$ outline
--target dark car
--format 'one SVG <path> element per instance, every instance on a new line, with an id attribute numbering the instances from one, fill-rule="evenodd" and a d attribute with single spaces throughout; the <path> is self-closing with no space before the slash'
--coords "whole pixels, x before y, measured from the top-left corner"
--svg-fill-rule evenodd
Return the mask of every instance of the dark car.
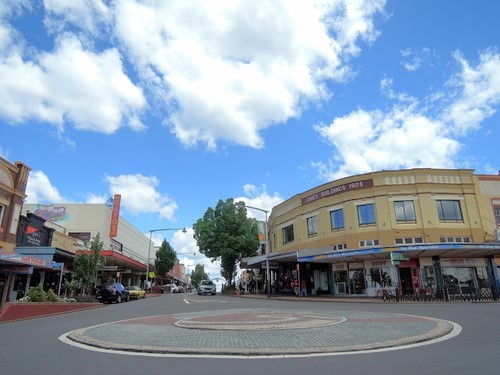
<path id="1" fill-rule="evenodd" d="M 123 301 L 127 302 L 130 300 L 130 296 L 129 291 L 125 289 L 121 283 L 112 283 L 108 284 L 104 284 L 98 287 L 96 297 L 99 302 L 106 303 L 111 303 L 113 302 L 120 303 Z"/>

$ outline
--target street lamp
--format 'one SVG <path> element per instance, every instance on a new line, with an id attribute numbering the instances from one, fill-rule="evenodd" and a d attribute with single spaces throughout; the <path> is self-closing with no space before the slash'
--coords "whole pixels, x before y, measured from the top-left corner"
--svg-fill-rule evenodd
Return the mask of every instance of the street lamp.
<path id="1" fill-rule="evenodd" d="M 154 232 L 164 231 L 181 230 L 183 234 L 187 232 L 185 227 L 183 228 L 165 228 L 149 230 L 149 243 L 147 260 L 146 271 L 146 288 L 144 289 L 147 289 L 147 285 L 149 281 L 149 275 L 150 255 L 153 231 Z"/>
<path id="2" fill-rule="evenodd" d="M 269 250 L 268 245 L 268 215 L 269 211 L 261 208 L 246 205 L 243 201 L 243 203 L 244 207 L 260 211 L 265 213 L 265 247 L 266 255 L 267 255 Z M 269 260 L 267 256 L 266 257 L 266 266 L 267 290 L 268 298 L 271 298 L 271 288 L 270 283 L 271 279 L 270 277 Z M 238 204 L 242 204 L 240 203 L 235 203 Z"/>

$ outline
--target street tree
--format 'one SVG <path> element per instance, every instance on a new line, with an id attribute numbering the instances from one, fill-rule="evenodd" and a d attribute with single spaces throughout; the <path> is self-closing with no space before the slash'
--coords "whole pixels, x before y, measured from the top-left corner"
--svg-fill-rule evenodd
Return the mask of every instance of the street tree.
<path id="1" fill-rule="evenodd" d="M 241 262 L 242 258 L 256 255 L 259 244 L 257 223 L 255 219 L 248 218 L 246 209 L 243 202 L 235 202 L 232 198 L 225 201 L 219 200 L 215 208 L 209 207 L 202 218 L 197 221 L 193 226 L 195 239 L 199 248 L 200 252 L 213 261 L 221 261 L 221 273 L 225 279 L 233 281 L 237 265 Z"/>
<path id="2" fill-rule="evenodd" d="M 86 250 L 82 251 L 75 256 L 73 268 L 73 276 L 82 288 L 84 295 L 88 293 L 91 286 L 95 286 L 98 272 L 106 265 L 106 258 L 101 253 L 103 246 L 103 242 L 100 237 L 100 233 L 97 233 L 90 243 L 90 250 Z"/>
<path id="3" fill-rule="evenodd" d="M 206 280 L 210 277 L 209 276 L 205 271 L 204 266 L 205 265 L 197 264 L 192 272 L 191 277 L 191 284 L 196 290 L 202 280 Z"/>
<path id="4" fill-rule="evenodd" d="M 175 251 L 169 243 L 164 239 L 158 251 L 156 251 L 155 267 L 157 275 L 162 278 L 174 267 L 177 257 Z"/>

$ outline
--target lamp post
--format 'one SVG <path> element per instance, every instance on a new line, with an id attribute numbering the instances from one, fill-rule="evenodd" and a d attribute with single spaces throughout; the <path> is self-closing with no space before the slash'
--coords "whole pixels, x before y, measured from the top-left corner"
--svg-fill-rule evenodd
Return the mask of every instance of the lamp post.
<path id="1" fill-rule="evenodd" d="M 250 206 L 243 204 L 246 208 L 248 208 L 260 211 L 265 213 L 265 249 L 266 254 L 267 255 L 269 250 L 268 245 L 268 215 L 269 211 L 261 208 Z M 271 290 L 270 281 L 271 281 L 269 265 L 269 260 L 267 256 L 266 255 L 266 267 L 267 290 L 268 298 L 271 298 Z"/>
<path id="2" fill-rule="evenodd" d="M 185 227 L 183 228 L 164 228 L 149 230 L 149 243 L 147 260 L 146 269 L 146 285 L 145 289 L 147 289 L 147 285 L 149 280 L 149 273 L 150 255 L 152 239 L 152 236 L 153 232 L 179 230 L 181 230 L 183 234 L 187 232 Z"/>

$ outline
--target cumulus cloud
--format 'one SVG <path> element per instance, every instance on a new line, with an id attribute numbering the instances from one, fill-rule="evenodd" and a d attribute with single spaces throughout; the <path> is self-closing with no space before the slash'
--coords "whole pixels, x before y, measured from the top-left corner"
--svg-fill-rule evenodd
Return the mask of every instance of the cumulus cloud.
<path id="1" fill-rule="evenodd" d="M 462 134 L 468 131 L 473 130 L 478 128 L 483 120 L 491 116 L 496 112 L 496 108 L 500 103 L 500 53 L 492 51 L 486 51 L 480 54 L 478 66 L 473 67 L 458 51 L 454 55 L 456 60 L 460 65 L 462 69 L 457 75 L 450 80 L 450 86 L 457 88 L 457 96 L 445 112 L 444 119 L 452 123 L 456 131 Z"/>
<path id="2" fill-rule="evenodd" d="M 420 108 L 419 102 L 407 94 L 396 94 L 392 89 L 392 79 L 383 80 L 380 86 L 388 98 L 399 102 L 387 111 L 377 110 L 369 111 L 361 109 L 341 117 L 336 118 L 328 125 L 317 124 L 314 128 L 326 142 L 335 148 L 335 152 L 327 162 L 315 162 L 311 164 L 316 168 L 321 179 L 326 180 L 336 179 L 349 175 L 385 169 L 413 168 L 418 167 L 455 168 L 455 158 L 461 146 L 459 137 L 470 131 L 477 129 L 481 121 L 493 114 L 500 101 L 500 57 L 498 53 L 487 51 L 480 54 L 478 66 L 473 67 L 458 53 L 454 55 L 461 67 L 461 71 L 452 78 L 445 89 L 437 95 L 433 92 L 427 100 L 435 106 Z"/>
<path id="3" fill-rule="evenodd" d="M 85 50 L 80 41 L 73 35 L 64 35 L 58 41 L 56 49 L 53 53 L 40 53 L 34 61 L 24 60 L 22 56 L 15 54 L 0 57 L 0 74 L 3 78 L 0 82 L 0 115 L 13 123 L 21 123 L 33 118 L 53 125 L 62 131 L 68 122 L 73 124 L 76 128 L 107 133 L 112 133 L 122 126 L 127 124 L 136 130 L 144 127 L 137 119 L 145 104 L 145 99 L 140 88 L 134 85 L 124 73 L 119 53 L 115 48 L 98 53 Z"/>
<path id="4" fill-rule="evenodd" d="M 243 201 L 245 205 L 255 207 L 259 209 L 265 210 L 269 211 L 268 215 L 269 215 L 273 207 L 280 203 L 284 200 L 280 195 L 280 194 L 276 192 L 272 195 L 268 194 L 266 185 L 257 186 L 252 184 L 246 184 L 243 188 L 245 195 L 246 196 L 234 198 L 235 202 Z M 247 208 L 247 215 L 258 220 L 265 221 L 265 213 L 262 211 L 250 208 Z"/>
<path id="5" fill-rule="evenodd" d="M 156 189 L 159 184 L 158 178 L 151 176 L 149 177 L 138 174 L 134 175 L 106 176 L 106 181 L 109 185 L 109 190 L 111 194 L 121 194 L 122 198 L 121 202 L 121 206 L 131 213 L 135 215 L 143 213 L 157 213 L 164 219 L 172 220 L 177 209 L 177 203 L 172 199 L 160 193 Z"/>
<path id="6" fill-rule="evenodd" d="M 40 171 L 31 171 L 29 177 L 26 190 L 27 197 L 26 199 L 26 203 L 46 203 L 61 202 L 66 201 L 60 194 L 57 188 L 53 186 L 48 177 L 44 172 Z"/>
<path id="7" fill-rule="evenodd" d="M 0 115 L 16 125 L 34 119 L 57 126 L 60 131 L 70 124 L 81 130 L 112 133 L 124 125 L 136 130 L 144 129 L 140 116 L 147 107 L 145 94 L 158 108 L 171 132 L 187 147 L 202 143 L 214 150 L 221 141 L 257 148 L 265 147 L 260 131 L 298 116 L 309 102 L 330 97 L 325 83 L 329 80 L 341 81 L 350 76 L 349 58 L 358 54 L 360 41 L 372 43 L 379 36 L 373 21 L 374 16 L 383 12 L 386 0 L 319 0 L 312 2 L 296 0 L 202 2 L 187 0 L 181 2 L 122 0 L 113 3 L 103 0 L 44 0 L 44 22 L 47 36 L 57 35 L 55 51 L 36 51 L 33 46 L 15 47 L 26 43 L 8 21 L 15 14 L 29 11 L 29 2 L 19 2 L 16 7 L 4 5 L 0 27 L 0 43 L 10 46 L 0 58 L 0 75 L 11 78 L 0 82 Z M 132 69 L 126 73 L 122 57 Z M 129 77 L 138 72 L 137 84 Z"/>

